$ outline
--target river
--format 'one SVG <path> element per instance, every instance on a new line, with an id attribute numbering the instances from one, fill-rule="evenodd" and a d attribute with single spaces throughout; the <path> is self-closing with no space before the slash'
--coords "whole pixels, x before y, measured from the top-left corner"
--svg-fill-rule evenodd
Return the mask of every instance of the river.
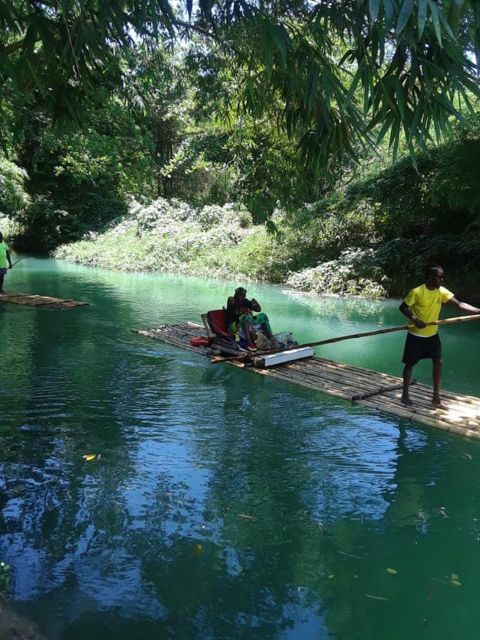
<path id="1" fill-rule="evenodd" d="M 236 284 L 165 275 L 119 274 L 48 260 L 25 259 L 6 276 L 5 289 L 89 301 L 89 307 L 61 311 L 0 304 L 1 373 L 0 396 L 0 559 L 11 566 L 9 593 L 16 609 L 36 622 L 51 640 L 255 639 L 264 640 L 452 638 L 476 638 L 479 629 L 478 588 L 480 535 L 480 444 L 226 365 L 212 366 L 205 358 L 131 333 L 131 329 L 166 323 L 198 321 L 201 312 L 221 306 Z M 256 297 L 270 316 L 275 331 L 291 330 L 301 342 L 403 324 L 397 301 L 314 298 L 266 285 L 250 285 L 248 295 Z M 443 328 L 444 388 L 480 396 L 478 324 L 470 323 Z M 316 351 L 325 357 L 401 376 L 403 332 L 329 345 Z M 430 383 L 431 362 L 416 367 L 415 378 Z M 101 457 L 85 461 L 86 453 Z"/>

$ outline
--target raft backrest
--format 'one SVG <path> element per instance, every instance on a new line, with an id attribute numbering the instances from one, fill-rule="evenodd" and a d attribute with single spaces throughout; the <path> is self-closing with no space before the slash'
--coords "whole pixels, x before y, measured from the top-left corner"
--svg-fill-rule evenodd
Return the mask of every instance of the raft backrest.
<path id="1" fill-rule="evenodd" d="M 231 337 L 228 333 L 228 328 L 226 322 L 226 309 L 219 309 L 217 310 L 208 311 L 206 315 L 207 321 L 212 332 L 218 335 L 226 336 Z"/>

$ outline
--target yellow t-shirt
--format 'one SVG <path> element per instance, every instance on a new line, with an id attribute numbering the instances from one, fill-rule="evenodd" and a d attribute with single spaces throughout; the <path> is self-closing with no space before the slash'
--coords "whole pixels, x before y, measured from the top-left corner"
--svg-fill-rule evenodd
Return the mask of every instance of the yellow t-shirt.
<path id="1" fill-rule="evenodd" d="M 424 284 L 411 290 L 403 300 L 417 318 L 425 322 L 438 321 L 442 304 L 448 302 L 455 295 L 443 286 L 436 289 L 431 290 Z M 408 331 L 415 335 L 427 337 L 435 335 L 438 331 L 438 326 L 434 325 L 423 328 L 414 327 Z"/>

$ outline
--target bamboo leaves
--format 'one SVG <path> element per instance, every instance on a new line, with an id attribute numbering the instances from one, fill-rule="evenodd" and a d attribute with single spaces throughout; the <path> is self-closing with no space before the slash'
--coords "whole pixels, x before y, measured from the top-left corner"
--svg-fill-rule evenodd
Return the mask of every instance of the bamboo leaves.
<path id="1" fill-rule="evenodd" d="M 442 46 L 442 34 L 440 24 L 439 10 L 435 1 L 433 0 L 427 0 L 431 13 L 435 31 L 439 45 Z"/>
<path id="2" fill-rule="evenodd" d="M 290 41 L 288 33 L 285 27 L 279 24 L 280 25 L 274 25 L 271 30 L 272 40 L 278 50 L 283 64 L 286 64 L 287 54 L 288 49 Z"/>
<path id="3" fill-rule="evenodd" d="M 421 39 L 424 32 L 427 14 L 427 0 L 418 0 L 418 34 Z"/>
<path id="4" fill-rule="evenodd" d="M 393 149 L 398 147 L 400 136 L 405 136 L 407 144 L 424 146 L 432 131 L 441 136 L 455 110 L 451 106 L 455 96 L 468 101 L 468 94 L 480 95 L 471 52 L 480 52 L 480 8 L 477 0 L 319 0 L 313 5 L 292 5 L 285 10 L 274 4 L 258 4 L 250 0 L 182 0 L 189 24 L 182 22 L 168 0 L 111 0 L 97 3 L 81 0 L 48 4 L 0 0 L 0 77 L 5 88 L 10 78 L 18 95 L 35 86 L 50 113 L 76 111 L 79 97 L 92 91 L 99 82 L 118 83 L 122 73 L 118 52 L 136 48 L 138 37 L 151 45 L 169 39 L 175 33 L 203 38 L 206 48 L 214 44 L 227 55 L 232 56 L 238 80 L 244 92 L 239 101 L 255 117 L 270 115 L 271 105 L 275 105 L 275 119 L 293 136 L 302 141 L 302 158 L 318 167 L 330 167 L 346 153 L 352 155 L 357 144 L 365 143 L 371 130 L 378 129 L 380 138 L 388 134 Z M 3 88 L 0 98 L 6 100 L 8 92 Z"/>
<path id="5" fill-rule="evenodd" d="M 380 0 L 369 0 L 369 5 L 370 19 L 373 24 L 377 19 L 379 14 L 380 4 Z"/>
<path id="6" fill-rule="evenodd" d="M 399 14 L 397 23 L 396 28 L 396 33 L 399 34 L 403 31 L 412 13 L 413 7 L 414 5 L 413 0 L 404 0 Z"/>
<path id="7" fill-rule="evenodd" d="M 250 106 L 264 100 L 266 83 L 269 97 L 277 92 L 284 106 L 279 121 L 284 123 L 289 134 L 293 136 L 299 135 L 301 156 L 304 162 L 332 170 L 336 162 L 345 154 L 353 156 L 355 147 L 368 141 L 369 132 L 376 132 L 380 140 L 387 135 L 393 154 L 398 150 L 402 137 L 414 158 L 415 145 L 425 148 L 432 135 L 440 139 L 450 127 L 449 117 L 459 117 L 459 110 L 451 107 L 455 96 L 467 104 L 468 94 L 479 95 L 479 89 L 472 70 L 472 66 L 458 37 L 465 22 L 474 9 L 474 1 L 406 0 L 360 0 L 356 3 L 332 2 L 319 1 L 302 19 L 280 21 L 286 35 L 275 45 L 272 37 L 275 20 L 269 15 L 269 36 L 261 39 L 257 53 L 252 38 L 246 38 L 252 53 L 250 60 L 255 67 L 255 60 L 265 60 L 265 78 L 257 74 L 254 94 L 250 91 Z M 363 103 L 363 115 L 357 107 Z"/>

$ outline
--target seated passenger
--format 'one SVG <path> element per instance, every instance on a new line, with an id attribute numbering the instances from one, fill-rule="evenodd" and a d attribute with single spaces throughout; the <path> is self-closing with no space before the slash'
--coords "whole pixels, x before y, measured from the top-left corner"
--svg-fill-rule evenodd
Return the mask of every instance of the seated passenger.
<path id="1" fill-rule="evenodd" d="M 239 337 L 240 346 L 252 350 L 256 349 L 257 332 L 261 331 L 265 334 L 268 340 L 272 337 L 272 333 L 268 317 L 262 312 L 259 303 L 253 298 L 249 301 L 246 296 L 247 292 L 242 286 L 235 290 L 234 296 L 228 298 L 226 313 L 228 330 L 231 335 Z M 254 311 L 257 315 L 252 315 Z"/>

